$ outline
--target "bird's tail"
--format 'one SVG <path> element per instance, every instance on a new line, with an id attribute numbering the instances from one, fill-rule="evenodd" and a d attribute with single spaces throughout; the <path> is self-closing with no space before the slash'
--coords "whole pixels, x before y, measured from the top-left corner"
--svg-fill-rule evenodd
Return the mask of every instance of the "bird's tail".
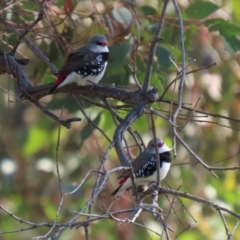
<path id="1" fill-rule="evenodd" d="M 113 192 L 112 192 L 111 196 L 115 196 L 118 192 L 122 185 L 121 185 Z"/>
<path id="2" fill-rule="evenodd" d="M 122 177 L 121 181 L 119 182 L 120 186 L 110 195 L 112 196 L 116 195 L 120 189 L 129 178 L 129 176 L 125 176 L 123 177 Z"/>
<path id="3" fill-rule="evenodd" d="M 56 83 L 49 91 L 49 94 L 51 94 L 58 86 Z"/>

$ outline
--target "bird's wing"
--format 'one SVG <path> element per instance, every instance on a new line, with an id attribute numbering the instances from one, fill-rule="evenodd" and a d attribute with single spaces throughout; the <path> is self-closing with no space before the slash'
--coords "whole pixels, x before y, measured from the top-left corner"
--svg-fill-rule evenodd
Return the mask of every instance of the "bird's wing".
<path id="1" fill-rule="evenodd" d="M 133 171 L 134 169 L 134 174 L 135 174 L 140 171 L 139 170 L 143 168 L 144 164 L 146 164 L 148 160 L 149 161 L 152 160 L 152 162 L 151 166 L 154 170 L 156 162 L 156 155 L 143 151 L 132 163 Z M 160 169 L 162 166 L 162 162 L 171 162 L 171 156 L 170 152 L 165 152 L 160 154 L 159 155 L 160 165 Z M 118 179 L 122 178 L 126 176 L 129 176 L 129 171 L 124 171 L 118 178 Z"/>
<path id="2" fill-rule="evenodd" d="M 142 166 L 143 166 L 147 158 L 149 159 L 150 158 L 154 155 L 152 154 L 148 154 L 150 153 L 144 151 L 140 153 L 137 158 L 133 160 L 132 165 L 134 172 L 134 173 L 138 172 L 138 171 L 141 167 Z M 124 171 L 118 178 L 118 179 L 122 178 L 126 176 L 129 176 L 129 171 L 127 170 L 128 171 Z"/>
<path id="3" fill-rule="evenodd" d="M 143 151 L 133 162 L 132 164 L 134 171 L 134 173 L 137 173 L 143 166 L 146 162 L 151 160 L 154 156 L 155 158 L 155 154 L 154 154 L 147 152 Z"/>
<path id="4" fill-rule="evenodd" d="M 82 66 L 86 66 L 87 65 L 92 68 L 97 67 L 96 63 L 93 61 L 92 60 L 95 56 L 97 54 L 88 50 L 84 47 L 81 48 L 69 54 L 65 63 L 58 73 L 60 74 L 64 73 L 68 73 L 70 72 L 79 70 Z"/>

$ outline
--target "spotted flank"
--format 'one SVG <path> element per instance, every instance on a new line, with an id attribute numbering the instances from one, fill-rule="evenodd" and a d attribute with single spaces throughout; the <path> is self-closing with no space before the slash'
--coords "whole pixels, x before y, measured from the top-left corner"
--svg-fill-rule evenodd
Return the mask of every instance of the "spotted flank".
<path id="1" fill-rule="evenodd" d="M 155 138 L 148 142 L 147 148 L 138 155 L 132 163 L 132 167 L 134 174 L 136 178 L 136 184 L 141 185 L 145 185 L 154 182 L 163 180 L 166 177 L 171 165 L 171 155 L 170 153 L 171 149 L 159 138 Z M 130 189 L 132 186 L 131 177 L 130 179 L 129 171 L 124 171 L 119 177 L 121 180 L 117 189 L 111 194 L 112 196 L 116 195 L 119 196 L 123 192 Z M 156 147 L 158 148 L 159 164 L 159 171 L 157 168 L 157 162 Z M 159 177 L 158 175 L 159 172 Z"/>
<path id="2" fill-rule="evenodd" d="M 156 170 L 156 157 L 154 156 L 152 156 L 152 158 L 144 164 L 142 168 L 138 170 L 135 174 L 136 178 L 141 177 L 146 177 L 152 175 Z M 162 167 L 162 163 L 160 160 L 160 168 Z"/>
<path id="3" fill-rule="evenodd" d="M 85 62 L 85 63 L 84 67 L 80 65 L 77 69 L 76 67 L 76 73 L 82 76 L 83 80 L 85 77 L 85 80 L 92 80 L 92 77 L 97 77 L 101 78 L 104 73 L 106 66 L 106 61 L 104 58 L 102 53 L 96 53 L 96 55 L 95 59 L 89 62 Z"/>

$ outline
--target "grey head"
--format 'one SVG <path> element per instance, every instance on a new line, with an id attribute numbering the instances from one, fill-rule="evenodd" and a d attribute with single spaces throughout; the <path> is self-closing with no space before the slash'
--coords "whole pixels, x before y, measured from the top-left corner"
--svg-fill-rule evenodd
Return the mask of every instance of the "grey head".
<path id="1" fill-rule="evenodd" d="M 103 35 L 97 34 L 99 35 L 93 35 L 95 36 L 91 37 L 86 46 L 86 48 L 87 48 L 93 52 L 97 53 L 108 52 L 109 52 L 107 45 L 107 40 L 105 36 Z"/>
<path id="2" fill-rule="evenodd" d="M 155 151 L 155 144 L 156 142 L 157 146 L 159 154 L 162 153 L 173 150 L 167 146 L 163 141 L 161 138 L 155 138 L 150 141 L 149 142 L 145 151 L 146 151 L 150 153 L 155 153 L 156 149 Z"/>

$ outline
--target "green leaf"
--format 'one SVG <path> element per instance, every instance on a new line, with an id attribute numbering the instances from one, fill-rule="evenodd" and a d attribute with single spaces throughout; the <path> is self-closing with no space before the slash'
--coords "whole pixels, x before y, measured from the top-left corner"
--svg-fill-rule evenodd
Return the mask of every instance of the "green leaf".
<path id="1" fill-rule="evenodd" d="M 118 22 L 123 23 L 129 24 L 132 20 L 132 16 L 130 11 L 126 8 L 125 7 L 121 7 L 119 8 L 115 8 L 112 13 L 114 17 Z"/>
<path id="2" fill-rule="evenodd" d="M 126 63 L 127 65 L 127 55 L 128 53 L 131 49 L 131 44 L 127 43 L 129 42 L 125 42 L 120 45 L 111 47 L 110 52 L 110 56 L 109 65 L 107 68 L 108 73 L 109 73 L 112 75 L 118 75 L 118 74 L 123 72 L 123 67 Z"/>
<path id="3" fill-rule="evenodd" d="M 56 2 L 58 7 L 60 8 L 63 7 L 64 3 L 64 0 L 59 0 Z"/>
<path id="4" fill-rule="evenodd" d="M 108 137 L 112 138 L 113 135 L 115 130 L 116 126 L 113 120 L 111 113 L 108 111 L 104 110 L 102 113 L 101 122 L 100 120 L 99 126 L 102 130 L 103 128 L 106 135 L 107 134 Z M 118 113 L 119 115 L 119 110 Z"/>
<path id="5" fill-rule="evenodd" d="M 50 82 L 55 82 L 56 78 L 55 80 L 51 74 L 49 69 L 45 69 L 47 70 L 44 72 L 44 76 L 43 74 L 41 81 L 42 79 L 41 83 L 43 84 L 52 83 Z"/>
<path id="6" fill-rule="evenodd" d="M 235 37 L 236 36 L 233 36 L 229 37 L 225 37 L 226 42 L 227 42 L 234 51 L 236 51 L 240 50 L 240 40 Z"/>
<path id="7" fill-rule="evenodd" d="M 216 18 L 216 19 L 207 20 L 206 19 L 205 24 L 209 29 L 211 31 L 218 31 L 226 36 L 232 36 L 238 34 L 239 34 L 240 30 L 240 26 L 237 25 L 226 20 L 220 18 Z"/>
<path id="8" fill-rule="evenodd" d="M 24 9 L 27 10 L 33 11 L 36 10 L 35 7 L 36 6 L 29 1 L 23 1 L 21 2 Z"/>
<path id="9" fill-rule="evenodd" d="M 190 49 L 192 45 L 192 39 L 193 35 L 197 32 L 198 28 L 196 26 L 192 25 L 190 26 L 185 30 L 184 35 L 184 41 L 185 47 L 186 49 Z"/>
<path id="10" fill-rule="evenodd" d="M 210 31 L 218 31 L 225 40 L 234 51 L 240 50 L 240 40 L 235 36 L 239 34 L 240 30 L 240 26 L 237 25 L 226 20 L 218 18 L 219 19 L 213 19 L 205 21 L 205 25 L 209 28 Z"/>
<path id="11" fill-rule="evenodd" d="M 60 97 L 60 95 L 55 98 L 55 96 L 52 100 L 52 101 L 47 104 L 47 109 L 53 110 L 62 109 L 63 107 L 67 109 L 69 113 L 77 112 L 75 111 L 79 110 L 79 107 L 77 105 L 76 101 L 73 99 L 71 95 L 67 94 L 62 94 Z"/>
<path id="12" fill-rule="evenodd" d="M 84 140 L 86 140 L 93 132 L 95 128 L 92 124 L 87 122 L 86 126 L 83 129 L 83 131 L 81 131 L 81 141 L 82 139 L 81 143 L 82 141 L 80 148 L 82 147 Z M 102 112 L 100 112 L 96 117 L 94 120 L 92 120 L 98 127 L 101 118 Z"/>
<path id="13" fill-rule="evenodd" d="M 161 38 L 162 36 L 163 38 L 162 42 L 167 43 L 169 43 L 171 40 L 173 36 L 174 28 L 170 27 L 166 27 L 162 32 L 161 34 Z"/>
<path id="14" fill-rule="evenodd" d="M 239 25 L 240 23 L 240 16 L 239 12 L 240 6 L 240 1 L 238 0 L 231 0 L 232 5 L 232 9 L 234 18 Z"/>
<path id="15" fill-rule="evenodd" d="M 188 17 L 196 19 L 202 19 L 207 17 L 220 8 L 220 7 L 215 4 L 211 2 L 205 2 L 198 1 L 200 2 L 196 2 L 188 7 L 185 12 L 186 13 Z"/>
<path id="16" fill-rule="evenodd" d="M 49 134 L 38 126 L 34 126 L 29 130 L 27 139 L 24 145 L 23 150 L 25 156 L 28 157 L 32 156 L 34 154 L 40 150 L 47 142 L 46 142 L 48 135 Z"/>
<path id="17" fill-rule="evenodd" d="M 50 199 L 51 198 L 43 197 L 40 202 L 40 203 L 45 214 L 49 220 L 53 221 L 55 219 L 56 215 L 56 211 L 55 206 Z M 61 216 L 60 217 L 61 219 Z"/>
<path id="18" fill-rule="evenodd" d="M 158 23 L 153 23 L 148 25 L 147 25 L 145 29 L 150 33 L 153 34 L 155 33 L 157 28 L 158 28 Z"/>
<path id="19" fill-rule="evenodd" d="M 140 10 L 146 15 L 154 15 L 158 14 L 157 10 L 154 8 L 150 6 L 145 5 L 141 7 Z"/>
<path id="20" fill-rule="evenodd" d="M 163 46 L 157 46 L 156 51 L 156 55 L 158 59 L 158 61 L 160 65 L 161 66 L 165 69 L 170 67 L 172 64 L 172 63 L 169 58 L 171 54 L 170 50 L 167 48 Z"/>
<path id="21" fill-rule="evenodd" d="M 152 74 L 151 79 L 150 85 L 153 86 L 158 89 L 158 93 L 161 94 L 163 91 L 162 77 L 160 73 L 162 71 L 156 71 L 156 72 Z"/>

